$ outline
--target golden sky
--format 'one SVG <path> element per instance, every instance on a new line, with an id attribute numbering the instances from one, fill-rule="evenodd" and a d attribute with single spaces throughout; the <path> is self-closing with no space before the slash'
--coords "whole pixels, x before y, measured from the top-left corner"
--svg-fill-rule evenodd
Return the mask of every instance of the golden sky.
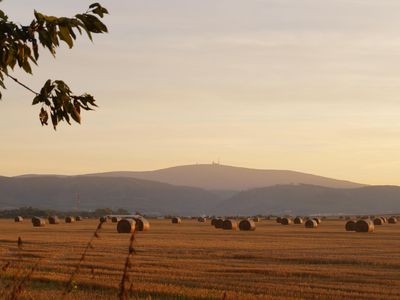
<path id="1" fill-rule="evenodd" d="M 50 127 L 41 127 L 37 115 L 40 108 L 31 106 L 32 96 L 12 82 L 7 82 L 8 89 L 0 103 L 0 174 L 9 176 L 28 173 L 77 174 L 116 170 L 148 170 L 183 164 L 204 163 L 220 160 L 222 164 L 269 169 L 288 169 L 371 184 L 400 184 L 400 20 L 398 16 L 400 2 L 392 0 L 257 0 L 158 0 L 147 1 L 124 0 L 114 1 L 101 1 L 112 13 L 105 20 L 110 30 L 109 34 L 96 37 L 92 44 L 83 37 L 72 51 L 63 47 L 55 59 L 43 54 L 33 77 L 15 73 L 32 88 L 39 89 L 46 79 L 65 79 L 78 94 L 86 91 L 95 95 L 100 107 L 96 112 L 83 114 L 83 125 L 61 125 L 55 133 Z M 35 8 L 45 13 L 56 15 L 70 15 L 85 10 L 92 1 L 56 1 L 44 0 L 18 1 L 4 0 L 0 5 L 16 22 L 29 23 Z"/>

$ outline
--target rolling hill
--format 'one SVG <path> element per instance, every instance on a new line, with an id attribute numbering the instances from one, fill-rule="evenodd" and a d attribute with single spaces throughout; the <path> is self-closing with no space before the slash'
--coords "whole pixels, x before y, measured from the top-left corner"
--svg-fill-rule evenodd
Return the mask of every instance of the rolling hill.
<path id="1" fill-rule="evenodd" d="M 214 207 L 221 200 L 219 196 L 211 192 L 197 188 L 178 186 L 138 179 L 128 178 L 115 178 L 83 176 L 34 176 L 32 177 L 0 177 L 0 209 L 15 208 L 25 206 L 61 210 L 74 210 L 77 206 L 77 195 L 79 195 L 79 208 L 83 210 L 93 210 L 97 208 L 109 207 L 114 209 L 123 208 L 136 211 L 159 214 L 180 214 L 185 215 L 206 213 L 210 207 Z"/>
<path id="2" fill-rule="evenodd" d="M 217 164 L 201 164 L 197 165 L 192 165 L 180 166 L 152 171 L 136 172 L 124 171 L 126 172 L 112 172 L 93 174 L 89 176 L 114 177 L 128 177 L 156 181 L 176 185 L 180 185 L 196 187 L 211 190 L 219 190 L 240 191 L 254 188 L 278 185 L 279 184 L 308 184 L 336 188 L 354 188 L 364 186 L 360 184 L 347 181 L 328 178 L 299 172 L 283 170 L 264 170 L 236 167 Z"/>
<path id="3" fill-rule="evenodd" d="M 0 177 L 0 209 L 6 209 L 28 206 L 38 208 L 70 211 L 77 208 L 77 195 L 79 195 L 79 210 L 90 210 L 107 207 L 114 209 L 125 208 L 131 211 L 138 211 L 149 214 L 197 215 L 206 214 L 233 215 L 273 214 L 364 214 L 400 212 L 400 187 L 394 186 L 368 186 L 357 188 L 331 188 L 319 186 L 302 184 L 294 185 L 278 185 L 252 189 L 236 193 L 232 196 L 227 197 L 220 193 L 192 187 L 178 186 L 146 180 L 122 177 L 66 176 L 36 176 L 32 177 Z"/>
<path id="4" fill-rule="evenodd" d="M 229 199 L 219 203 L 215 208 L 215 211 L 220 214 L 227 214 L 238 215 L 236 214 L 251 215 L 261 213 L 265 214 L 276 214 L 280 215 L 284 214 L 297 215 L 320 214 L 363 214 L 386 213 L 400 213 L 400 187 L 396 186 L 367 186 L 359 188 L 349 189 L 339 189 L 310 185 L 299 184 L 301 185 L 278 185 L 270 187 L 260 188 L 250 190 L 238 193 Z"/>
<path id="5" fill-rule="evenodd" d="M 77 195 L 79 195 L 79 209 L 86 210 L 108 207 L 113 209 L 124 208 L 133 211 L 137 210 L 145 213 L 187 215 L 216 214 L 224 215 L 281 214 L 361 214 L 385 212 L 400 212 L 400 186 L 364 186 L 360 184 L 292 171 L 276 170 L 260 170 L 212 164 L 210 165 L 191 165 L 144 172 L 113 172 L 76 176 L 46 175 L 25 175 L 13 177 L 0 177 L 0 209 L 28 206 L 61 210 L 71 210 L 77 207 Z"/>

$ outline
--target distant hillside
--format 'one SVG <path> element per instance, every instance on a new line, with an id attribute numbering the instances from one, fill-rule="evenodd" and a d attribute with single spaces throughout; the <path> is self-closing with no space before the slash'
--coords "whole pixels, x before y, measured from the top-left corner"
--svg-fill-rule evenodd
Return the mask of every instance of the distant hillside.
<path id="1" fill-rule="evenodd" d="M 123 208 L 133 211 L 139 211 L 145 213 L 187 215 L 216 214 L 225 215 L 250 214 L 281 214 L 285 213 L 302 215 L 323 213 L 330 214 L 336 213 L 355 214 L 360 214 L 384 212 L 393 212 L 400 213 L 400 187 L 394 186 L 370 186 L 348 189 L 339 189 L 310 185 L 279 185 L 232 193 L 218 191 L 214 192 L 192 187 L 178 186 L 146 180 L 123 177 L 65 176 L 35 176 L 31 177 L 0 177 L 0 209 L 10 209 L 25 206 L 31 206 L 37 208 L 70 211 L 77 208 L 77 195 L 79 195 L 79 210 L 90 210 L 107 207 L 114 209 Z"/>
<path id="2" fill-rule="evenodd" d="M 206 213 L 220 201 L 220 197 L 216 194 L 197 188 L 178 186 L 132 178 L 116 178 L 81 176 L 66 176 L 62 177 L 56 176 L 35 176 L 31 177 L 0 177 L 0 209 L 13 208 L 24 206 L 29 206 L 46 209 L 69 210 L 76 208 L 76 195 L 79 194 L 80 210 L 92 210 L 97 208 L 108 207 L 115 209 L 120 208 L 125 208 L 129 210 L 149 213 L 170 214 L 181 214 L 186 215 Z"/>
<path id="3" fill-rule="evenodd" d="M 157 181 L 177 185 L 189 186 L 212 190 L 226 190 L 239 191 L 253 188 L 271 186 L 281 184 L 296 184 L 301 183 L 336 188 L 354 188 L 364 186 L 360 184 L 347 181 L 333 179 L 299 172 L 282 170 L 263 170 L 235 167 L 216 164 L 201 164 L 199 165 L 193 165 L 181 166 L 152 171 L 136 172 L 112 172 L 96 174 L 90 174 L 94 176 L 113 177 L 129 177 Z"/>
<path id="4" fill-rule="evenodd" d="M 289 214 L 296 215 L 319 214 L 364 214 L 400 212 L 400 187 L 396 186 L 369 186 L 352 189 L 336 189 L 318 186 L 308 185 L 280 185 L 276 186 L 254 189 L 241 192 L 229 199 L 219 203 L 214 210 L 220 214 L 242 214 L 246 215 L 259 214 Z"/>

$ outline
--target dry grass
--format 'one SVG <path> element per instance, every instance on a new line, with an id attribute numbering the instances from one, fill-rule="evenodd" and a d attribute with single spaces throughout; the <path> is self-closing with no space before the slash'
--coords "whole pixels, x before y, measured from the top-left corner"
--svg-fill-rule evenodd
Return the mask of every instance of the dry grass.
<path id="1" fill-rule="evenodd" d="M 135 257 L 128 275 L 132 283 L 129 294 L 130 298 L 168 299 L 259 299 L 400 299 L 400 225 L 380 225 L 374 233 L 357 233 L 344 231 L 344 221 L 325 221 L 315 230 L 305 229 L 303 225 L 282 226 L 274 221 L 260 221 L 255 232 L 225 231 L 216 229 L 207 223 L 200 223 L 195 220 L 186 220 L 179 226 L 173 225 L 170 220 L 150 220 L 151 228 L 148 232 L 136 232 Z M 66 284 L 79 263 L 82 254 L 97 224 L 98 220 L 87 220 L 78 223 L 34 228 L 30 222 L 16 223 L 12 220 L 0 220 L 0 290 L 15 280 L 22 281 L 39 259 L 44 260 L 30 276 L 30 281 L 25 283 L 19 299 L 59 299 Z M 76 288 L 68 295 L 68 299 L 116 299 L 125 265 L 130 235 L 116 233 L 116 224 L 104 223 L 100 239 L 96 239 L 95 247 L 88 252 L 75 278 Z M 20 235 L 23 241 L 23 249 L 18 249 L 17 240 Z"/>

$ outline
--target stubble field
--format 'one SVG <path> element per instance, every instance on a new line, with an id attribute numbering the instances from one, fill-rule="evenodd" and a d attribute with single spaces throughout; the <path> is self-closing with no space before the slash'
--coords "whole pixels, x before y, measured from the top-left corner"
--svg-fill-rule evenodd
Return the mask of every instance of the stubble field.
<path id="1" fill-rule="evenodd" d="M 169 220 L 150 220 L 151 226 L 149 231 L 136 233 L 135 250 L 130 275 L 132 284 L 130 294 L 131 298 L 158 299 L 400 299 L 400 224 L 377 226 L 374 233 L 344 232 L 344 221 L 326 220 L 316 229 L 305 229 L 303 225 L 284 226 L 271 221 L 260 221 L 255 232 L 227 231 L 213 228 L 209 223 L 199 223 L 195 220 L 183 220 L 182 224 L 171 224 Z M 98 224 L 98 220 L 87 220 L 70 224 L 48 225 L 35 229 L 28 219 L 19 224 L 11 220 L 0 220 L 0 288 L 5 298 L 7 290 L 5 286 L 13 282 L 19 282 L 36 266 L 31 276 L 22 286 L 21 299 L 61 299 L 66 283 L 78 262 L 85 247 Z M 74 282 L 74 289 L 65 299 L 116 299 L 128 249 L 130 234 L 117 234 L 115 223 L 106 223 L 93 243 L 94 248 L 90 249 Z M 18 236 L 23 240 L 21 250 L 17 245 Z"/>

